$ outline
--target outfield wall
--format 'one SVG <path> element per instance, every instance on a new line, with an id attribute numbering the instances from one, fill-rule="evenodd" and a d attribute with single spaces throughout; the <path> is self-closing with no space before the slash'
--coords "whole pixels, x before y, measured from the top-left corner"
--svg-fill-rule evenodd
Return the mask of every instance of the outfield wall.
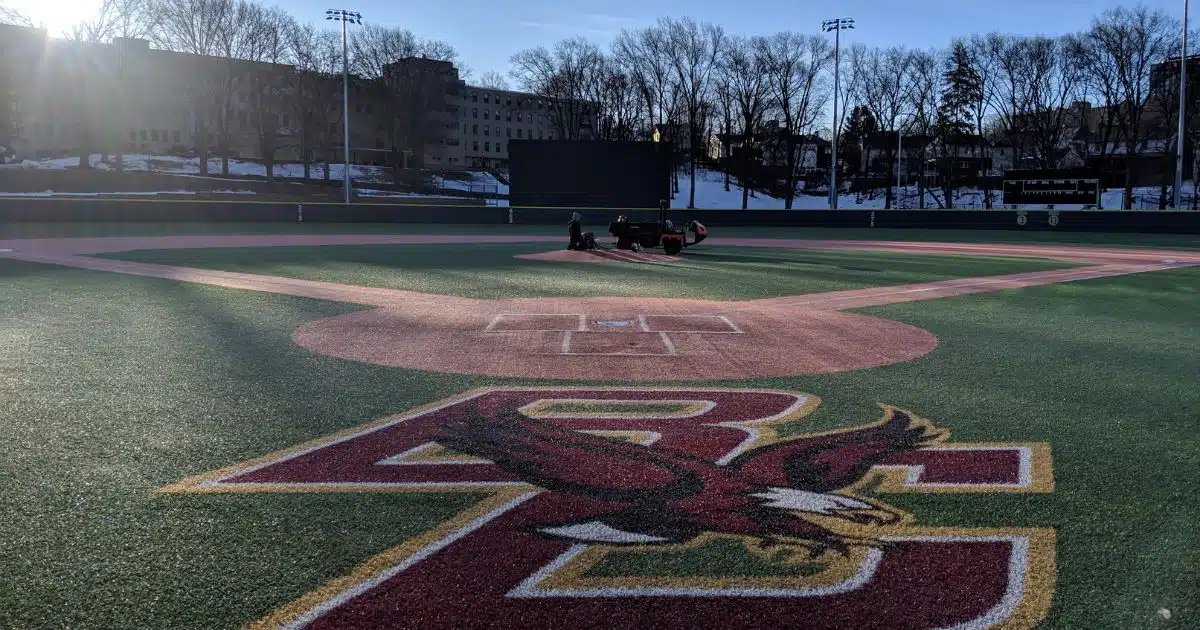
<path id="1" fill-rule="evenodd" d="M 572 209 L 556 208 L 432 205 L 407 205 L 271 202 L 232 200 L 142 200 L 25 198 L 0 200 L 0 223 L 47 222 L 368 222 L 384 223 L 553 225 L 566 227 Z M 1076 231 L 1200 234 L 1200 211 L 1044 210 L 760 210 L 675 210 L 668 214 L 679 226 L 693 218 L 712 228 L 729 227 L 814 227 Z M 580 208 L 587 229 L 603 235 L 610 221 L 623 214 L 633 221 L 656 220 L 658 210 Z"/>

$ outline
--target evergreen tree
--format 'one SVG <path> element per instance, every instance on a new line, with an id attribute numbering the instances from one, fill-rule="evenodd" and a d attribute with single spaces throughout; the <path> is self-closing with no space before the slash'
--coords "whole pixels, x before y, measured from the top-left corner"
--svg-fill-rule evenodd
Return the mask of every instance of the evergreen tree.
<path id="1" fill-rule="evenodd" d="M 844 153 L 842 159 L 848 166 L 847 170 L 850 175 L 857 174 L 860 170 L 863 142 L 879 130 L 874 117 L 866 106 L 856 106 L 852 110 L 843 131 L 841 144 L 838 149 Z"/>
<path id="2" fill-rule="evenodd" d="M 972 135 L 973 125 L 973 104 L 980 99 L 982 90 L 982 79 L 973 67 L 965 45 L 961 42 L 956 42 L 947 63 L 944 79 L 946 87 L 941 96 L 935 126 L 935 133 L 939 141 L 942 162 L 949 167 L 940 174 L 944 179 L 943 190 L 946 208 L 953 208 L 953 191 L 957 186 L 958 174 L 956 170 L 957 156 L 963 137 Z M 951 149 L 955 155 L 951 159 Z"/>
<path id="3" fill-rule="evenodd" d="M 938 135 L 946 139 L 954 135 L 963 135 L 970 134 L 973 127 L 973 105 L 981 98 L 982 82 L 979 74 L 973 67 L 965 45 L 961 42 L 956 42 L 949 58 L 944 76 L 946 87 L 942 94 L 938 112 Z"/>

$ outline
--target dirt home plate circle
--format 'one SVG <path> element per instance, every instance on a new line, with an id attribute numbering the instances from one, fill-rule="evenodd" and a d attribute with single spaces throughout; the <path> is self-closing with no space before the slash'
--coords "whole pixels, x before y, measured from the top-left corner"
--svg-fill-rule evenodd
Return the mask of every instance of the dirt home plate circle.
<path id="1" fill-rule="evenodd" d="M 862 315 L 784 305 L 729 303 L 679 299 L 618 298 L 482 301 L 445 298 L 451 302 L 429 313 L 432 304 L 383 308 L 314 321 L 300 327 L 292 336 L 297 344 L 322 354 L 385 366 L 506 377 L 659 381 L 706 379 L 737 379 L 852 370 L 896 363 L 921 356 L 936 348 L 936 338 L 928 331 L 898 322 Z"/>

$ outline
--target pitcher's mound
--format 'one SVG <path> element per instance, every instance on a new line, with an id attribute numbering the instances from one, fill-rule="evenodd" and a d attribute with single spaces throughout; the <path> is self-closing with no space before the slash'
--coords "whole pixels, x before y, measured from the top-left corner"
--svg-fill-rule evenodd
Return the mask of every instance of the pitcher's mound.
<path id="1" fill-rule="evenodd" d="M 563 249 L 544 253 L 515 255 L 516 258 L 525 259 L 558 262 L 600 262 L 655 263 L 678 262 L 681 258 L 656 253 L 644 252 L 635 252 L 627 250 L 605 249 L 599 249 L 584 251 L 576 251 Z"/>

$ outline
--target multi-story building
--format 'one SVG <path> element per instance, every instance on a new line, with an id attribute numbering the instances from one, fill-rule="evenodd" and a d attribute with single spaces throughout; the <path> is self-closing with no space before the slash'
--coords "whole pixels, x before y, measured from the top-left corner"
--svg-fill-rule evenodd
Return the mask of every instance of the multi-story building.
<path id="1" fill-rule="evenodd" d="M 512 139 L 543 139 L 554 140 L 560 136 L 563 126 L 556 118 L 556 109 L 547 98 L 527 93 L 466 85 L 463 95 L 460 121 L 465 159 L 470 167 L 505 167 L 508 161 L 508 142 Z M 578 109 L 579 139 L 594 138 L 594 110 L 583 106 Z"/>
<path id="2" fill-rule="evenodd" d="M 342 77 L 299 73 L 294 66 L 236 60 L 153 49 L 146 40 L 119 39 L 108 45 L 47 38 L 44 30 L 0 25 L 0 62 L 19 125 L 14 138 L 4 139 L 23 157 L 69 156 L 86 150 L 93 153 L 204 154 L 279 161 L 342 161 Z M 452 63 L 424 58 L 403 58 L 385 67 L 383 78 L 351 77 L 349 119 L 352 162 L 451 169 L 507 166 L 509 139 L 554 139 L 563 135 L 550 100 L 529 93 L 467 86 Z M 594 109 L 576 108 L 577 137 L 594 138 Z M 274 96 L 269 106 L 258 99 L 265 89 Z M 423 147 L 417 161 L 413 146 Z"/>

